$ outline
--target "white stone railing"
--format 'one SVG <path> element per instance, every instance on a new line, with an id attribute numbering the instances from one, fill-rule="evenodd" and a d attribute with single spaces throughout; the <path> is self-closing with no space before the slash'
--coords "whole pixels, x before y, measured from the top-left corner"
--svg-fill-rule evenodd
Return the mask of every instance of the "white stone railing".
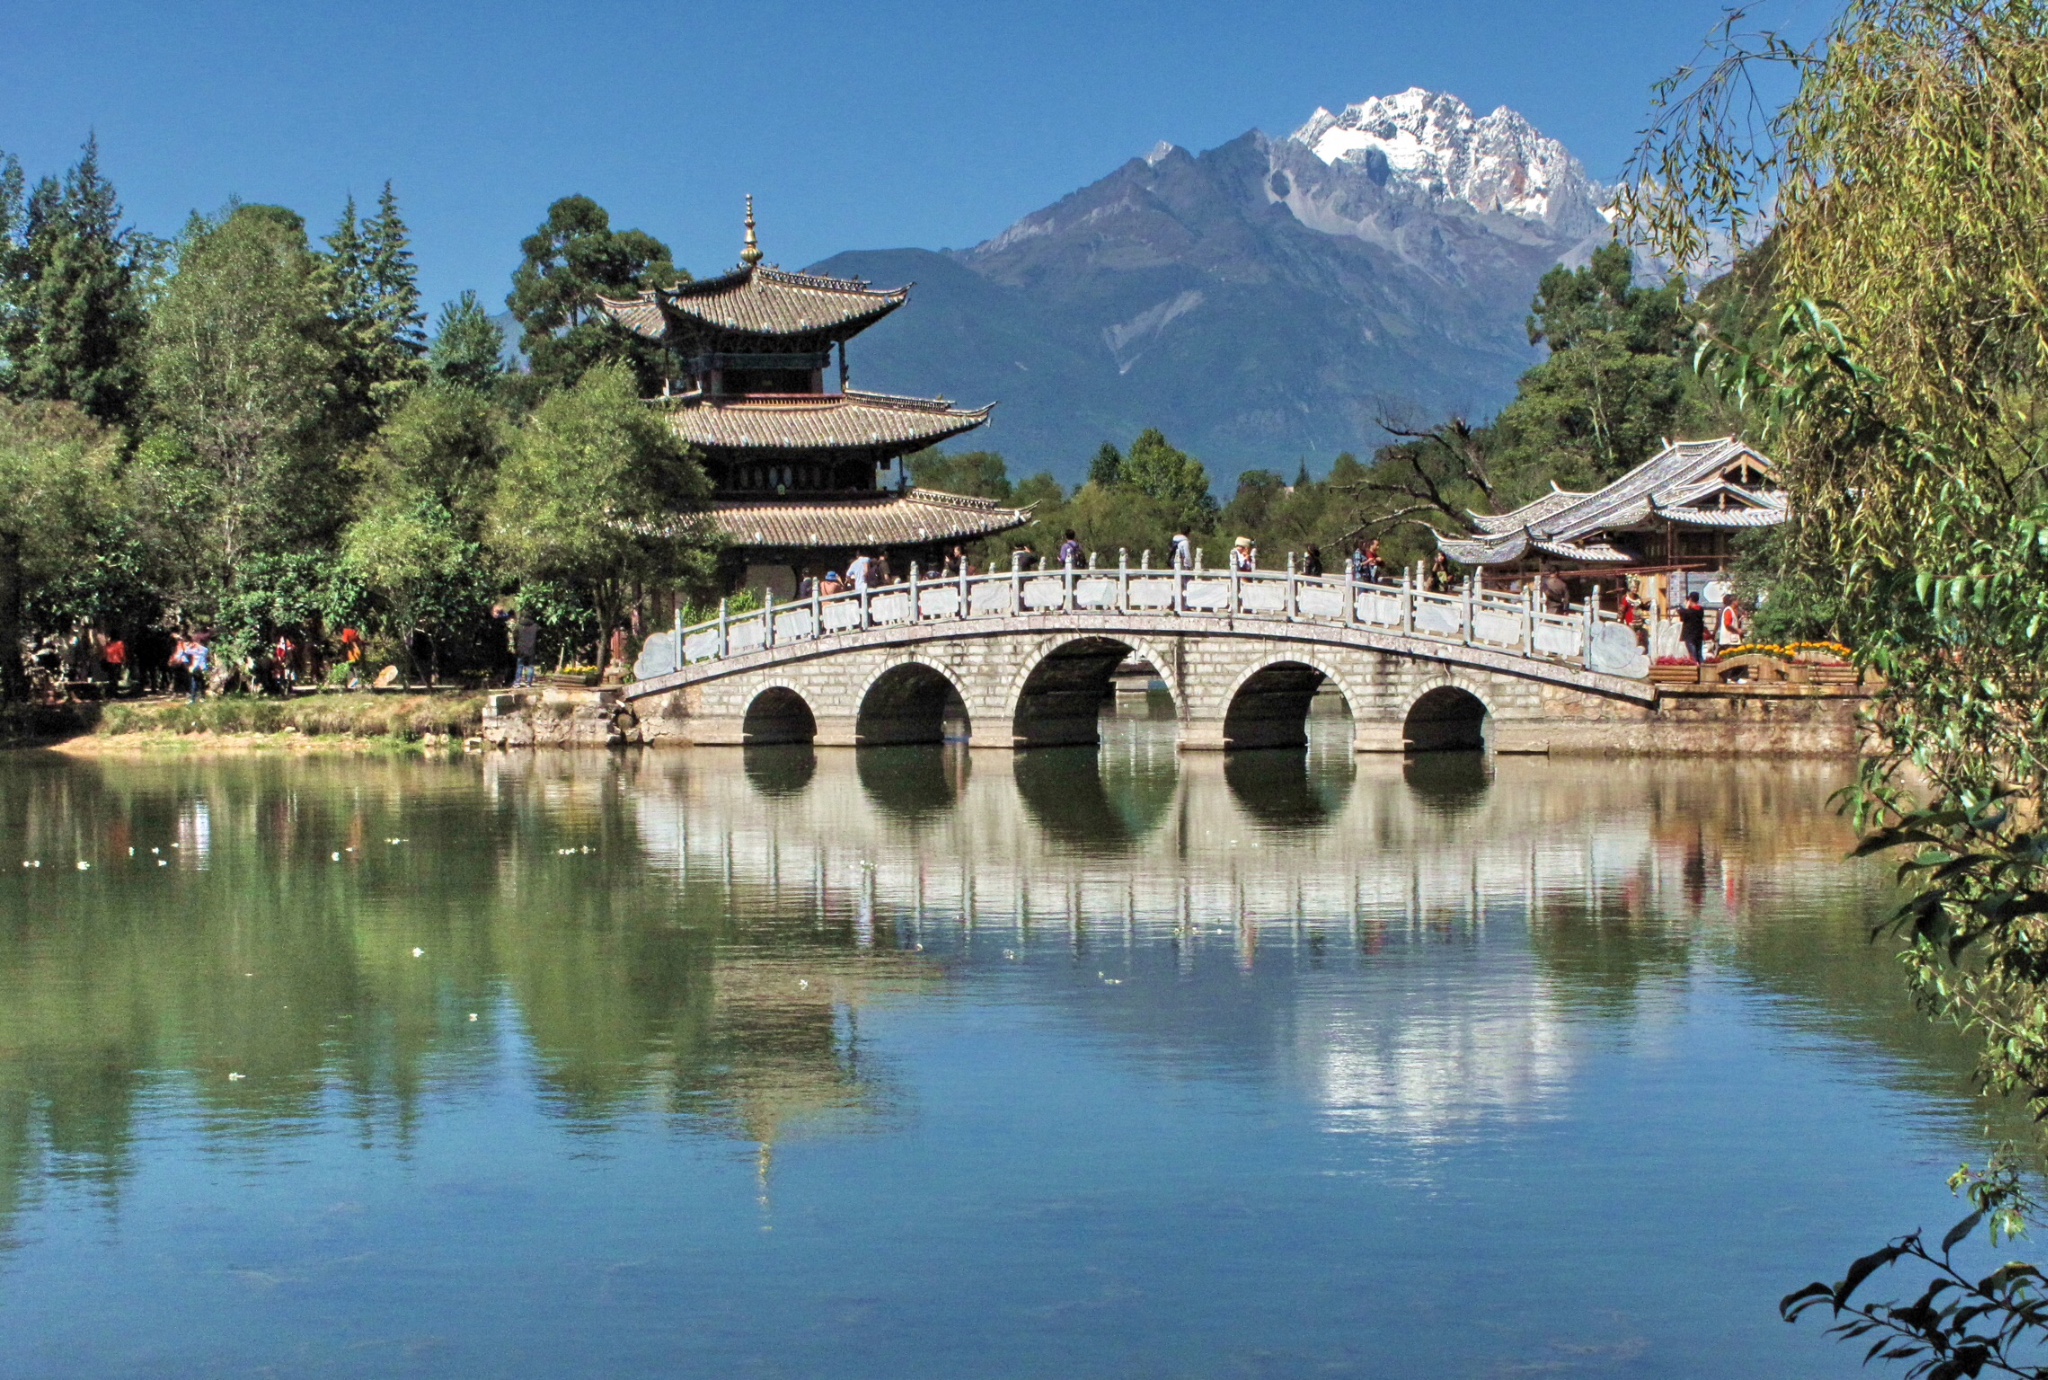
<path id="1" fill-rule="evenodd" d="M 1120 560 L 1115 568 L 1073 566 L 922 578 L 914 565 L 905 582 L 778 603 L 734 614 L 722 600 L 718 618 L 649 636 L 635 670 L 642 681 L 711 662 L 865 630 L 1077 614 L 1183 619 L 1193 624 L 1285 624 L 1372 630 L 1439 644 L 1463 646 L 1634 679 L 1648 679 L 1649 659 L 1630 630 L 1591 600 L 1559 615 L 1544 610 L 1533 587 L 1517 595 L 1483 589 L 1469 578 L 1461 590 L 1441 594 L 1423 588 L 1420 571 L 1404 571 L 1398 583 L 1366 583 L 1294 573 L 1157 569 Z"/>

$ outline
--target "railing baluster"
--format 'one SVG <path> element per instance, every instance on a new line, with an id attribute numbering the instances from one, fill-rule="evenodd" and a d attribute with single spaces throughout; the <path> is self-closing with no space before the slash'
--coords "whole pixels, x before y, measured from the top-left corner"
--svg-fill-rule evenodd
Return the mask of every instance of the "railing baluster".
<path id="1" fill-rule="evenodd" d="M 722 597 L 719 604 L 718 619 L 718 657 L 723 660 L 728 653 L 729 639 L 729 624 L 728 599 Z"/>
<path id="2" fill-rule="evenodd" d="M 919 572 L 918 563 L 914 561 L 909 565 L 908 586 L 910 605 L 910 621 L 914 624 L 923 622 L 919 598 Z"/>
<path id="3" fill-rule="evenodd" d="M 776 644 L 775 607 L 773 588 L 764 590 L 764 612 L 762 616 L 765 620 L 763 646 L 772 649 Z"/>
<path id="4" fill-rule="evenodd" d="M 1128 614 L 1130 610 L 1129 601 L 1129 570 L 1127 549 L 1119 547 L 1119 566 L 1117 604 L 1117 611 Z"/>

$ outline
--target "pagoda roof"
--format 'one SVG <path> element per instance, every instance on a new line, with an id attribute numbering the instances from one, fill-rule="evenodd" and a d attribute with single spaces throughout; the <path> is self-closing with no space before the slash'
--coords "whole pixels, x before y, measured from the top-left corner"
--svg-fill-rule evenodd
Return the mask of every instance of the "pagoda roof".
<path id="1" fill-rule="evenodd" d="M 645 290 L 631 299 L 598 298 L 603 310 L 623 327 L 649 339 L 662 340 L 675 333 L 771 336 L 851 336 L 886 315 L 907 300 L 909 286 L 877 291 L 863 280 L 794 273 L 770 267 L 744 266 L 716 278 Z"/>
<path id="2" fill-rule="evenodd" d="M 917 545 L 975 539 L 1021 526 L 1030 520 L 1030 509 L 1006 507 L 995 500 L 916 488 L 901 493 L 878 493 L 826 501 L 773 499 L 713 502 L 709 513 L 721 534 L 732 544 L 745 547 L 790 548 L 838 548 Z"/>
<path id="3" fill-rule="evenodd" d="M 904 451 L 932 445 L 985 424 L 992 412 L 992 405 L 976 409 L 957 409 L 944 399 L 919 399 L 850 390 L 842 394 L 745 395 L 717 400 L 698 394 L 668 400 L 670 423 L 679 438 L 708 451 L 754 451 L 777 454 L 814 450 L 875 450 Z"/>
<path id="4" fill-rule="evenodd" d="M 1506 514 L 1472 516 L 1478 534 L 1468 537 L 1438 536 L 1439 550 L 1464 565 L 1494 565 L 1518 560 L 1531 550 L 1602 564 L 1628 559 L 1600 536 L 1654 523 L 1703 528 L 1747 528 L 1771 526 L 1787 521 L 1789 511 L 1784 494 L 1775 487 L 1776 469 L 1763 456 L 1733 436 L 1716 440 L 1678 442 L 1596 492 L 1580 493 L 1558 489 Z"/>

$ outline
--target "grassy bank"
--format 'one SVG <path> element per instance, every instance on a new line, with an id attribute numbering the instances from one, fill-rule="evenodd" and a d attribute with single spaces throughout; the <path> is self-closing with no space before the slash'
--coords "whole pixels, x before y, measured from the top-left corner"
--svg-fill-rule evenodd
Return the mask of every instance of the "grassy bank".
<path id="1" fill-rule="evenodd" d="M 326 693 L 285 699 L 230 694 L 196 703 L 112 703 L 101 709 L 93 732 L 104 737 L 149 734 L 216 736 L 294 734 L 306 737 L 376 738 L 413 741 L 432 736 L 463 738 L 479 733 L 484 700 L 482 695 L 417 695 L 370 693 Z"/>

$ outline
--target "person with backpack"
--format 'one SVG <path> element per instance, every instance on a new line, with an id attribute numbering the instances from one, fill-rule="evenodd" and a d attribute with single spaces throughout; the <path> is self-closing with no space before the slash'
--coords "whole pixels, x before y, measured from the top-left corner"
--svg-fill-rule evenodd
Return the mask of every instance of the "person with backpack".
<path id="1" fill-rule="evenodd" d="M 1083 553 L 1081 544 L 1078 540 L 1075 529 L 1066 529 L 1063 540 L 1058 549 L 1058 559 L 1063 567 L 1079 567 L 1083 562 Z"/>

